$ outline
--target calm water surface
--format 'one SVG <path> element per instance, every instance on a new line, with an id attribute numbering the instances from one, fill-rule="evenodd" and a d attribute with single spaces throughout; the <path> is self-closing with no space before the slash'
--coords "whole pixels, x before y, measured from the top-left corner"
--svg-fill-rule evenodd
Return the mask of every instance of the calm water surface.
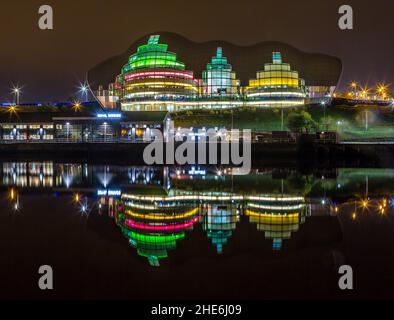
<path id="1" fill-rule="evenodd" d="M 342 168 L 301 172 L 294 169 L 256 168 L 247 176 L 238 175 L 236 170 L 229 168 L 181 167 L 142 167 L 30 161 L 30 162 L 0 162 L 0 298 L 62 298 L 193 299 L 332 298 L 338 299 L 375 298 L 394 298 L 394 169 Z M 338 289 L 338 267 L 344 264 L 352 265 L 354 272 L 354 290 L 344 292 Z M 45 292 L 38 289 L 38 268 L 42 265 L 53 266 L 55 291 Z"/>

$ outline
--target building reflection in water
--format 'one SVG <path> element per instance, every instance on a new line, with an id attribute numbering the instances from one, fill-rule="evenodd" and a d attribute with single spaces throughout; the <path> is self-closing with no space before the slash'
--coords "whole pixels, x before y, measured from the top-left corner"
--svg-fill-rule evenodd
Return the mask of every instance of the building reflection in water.
<path id="1" fill-rule="evenodd" d="M 247 204 L 246 214 L 249 218 L 249 222 L 257 224 L 257 229 L 264 232 L 267 239 L 272 239 L 272 246 L 274 250 L 280 250 L 282 247 L 282 241 L 285 239 L 290 239 L 292 232 L 298 231 L 300 224 L 305 222 L 305 217 L 309 214 L 310 216 L 310 210 L 307 210 L 308 207 L 305 203 L 305 199 L 302 197 L 288 195 L 284 195 L 279 197 L 273 197 L 269 199 L 263 199 L 258 202 L 251 202 Z"/>
<path id="2" fill-rule="evenodd" d="M 227 244 L 233 233 L 236 228 L 236 224 L 240 219 L 240 209 L 239 205 L 234 205 L 234 203 L 222 203 L 220 204 L 216 203 L 204 205 L 204 220 L 203 227 L 207 234 L 210 239 L 215 246 L 218 254 L 222 254 L 224 245 Z"/>
<path id="3" fill-rule="evenodd" d="M 104 166 L 81 164 L 67 164 L 48 161 L 46 162 L 3 162 L 1 166 L 1 187 L 7 191 L 12 210 L 17 211 L 21 209 L 23 195 L 32 192 L 36 195 L 42 193 L 72 195 L 80 213 L 85 213 L 88 218 L 90 214 L 106 215 L 115 220 L 122 233 L 139 255 L 146 258 L 152 266 L 159 266 L 181 242 L 184 241 L 199 224 L 218 254 L 223 254 L 237 229 L 237 225 L 242 221 L 252 224 L 271 241 L 273 250 L 281 250 L 284 245 L 284 240 L 289 239 L 310 216 L 334 216 L 339 214 L 338 203 L 354 203 L 354 219 L 358 211 L 373 206 L 374 201 L 369 198 L 375 194 L 382 197 L 382 189 L 386 192 L 383 199 L 375 201 L 380 214 L 387 212 L 389 204 L 393 203 L 390 193 L 394 191 L 392 183 L 385 183 L 394 177 L 394 170 L 358 169 L 351 170 L 343 169 L 326 179 L 319 173 L 308 178 L 293 171 L 286 180 L 274 178 L 272 170 L 253 170 L 249 176 L 234 176 L 232 170 L 200 168 L 185 169 L 161 167 L 127 166 Z M 354 193 L 363 200 L 355 200 Z"/>
<path id="4" fill-rule="evenodd" d="M 165 198 L 149 199 L 152 197 L 136 196 L 131 194 L 127 194 L 122 197 L 123 201 L 120 202 L 117 214 L 117 222 L 123 233 L 128 239 L 130 244 L 137 249 L 139 255 L 147 258 L 149 262 L 152 266 L 159 266 L 161 259 L 168 257 L 168 251 L 176 248 L 177 241 L 185 238 L 187 231 L 190 231 L 200 218 L 200 211 L 199 207 L 189 203 Z"/>

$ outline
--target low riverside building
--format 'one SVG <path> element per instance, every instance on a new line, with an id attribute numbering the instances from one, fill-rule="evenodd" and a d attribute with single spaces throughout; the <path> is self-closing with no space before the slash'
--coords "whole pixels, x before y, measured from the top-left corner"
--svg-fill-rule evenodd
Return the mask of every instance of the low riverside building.
<path id="1" fill-rule="evenodd" d="M 140 112 L 122 112 L 115 110 L 104 110 L 96 103 L 86 103 L 88 104 L 75 105 L 67 104 L 59 106 L 22 106 L 11 106 L 0 108 L 0 141 L 3 143 L 22 142 L 83 142 L 87 143 L 102 142 L 142 142 L 146 133 L 149 134 L 149 129 L 159 129 L 165 135 L 169 128 L 170 122 L 167 112 L 152 112 L 148 113 Z"/>

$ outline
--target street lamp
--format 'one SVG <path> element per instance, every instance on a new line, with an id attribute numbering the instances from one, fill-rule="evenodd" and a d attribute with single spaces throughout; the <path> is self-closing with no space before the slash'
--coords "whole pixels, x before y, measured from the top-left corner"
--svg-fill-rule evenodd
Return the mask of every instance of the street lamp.
<path id="1" fill-rule="evenodd" d="M 363 96 L 363 100 L 366 101 L 368 98 L 369 89 L 367 88 L 363 88 L 361 92 Z"/>
<path id="2" fill-rule="evenodd" d="M 85 95 L 85 102 L 89 101 L 88 100 L 88 93 L 89 87 L 87 83 L 85 82 L 86 83 L 81 84 L 79 88 L 81 93 Z"/>
<path id="3" fill-rule="evenodd" d="M 339 129 L 342 124 L 342 120 L 339 120 L 336 122 L 337 126 L 337 132 L 339 132 Z"/>
<path id="4" fill-rule="evenodd" d="M 324 116 L 323 118 L 325 129 L 326 130 L 327 130 L 326 125 L 327 127 L 326 122 L 326 102 L 323 100 L 321 103 L 321 104 L 323 107 Z"/>
<path id="5" fill-rule="evenodd" d="M 104 122 L 104 142 L 106 142 L 107 134 L 107 124 L 108 126 L 107 122 Z"/>
<path id="6" fill-rule="evenodd" d="M 385 100 L 386 98 L 387 93 L 388 85 L 383 84 L 379 84 L 377 88 L 377 92 L 380 96 L 382 100 Z"/>
<path id="7" fill-rule="evenodd" d="M 17 87 L 13 87 L 12 89 L 12 93 L 13 93 L 15 97 L 15 101 L 16 105 L 19 105 L 20 101 L 21 88 Z"/>
<path id="8" fill-rule="evenodd" d="M 366 107 L 365 112 L 365 130 L 368 131 L 368 110 Z"/>
<path id="9" fill-rule="evenodd" d="M 76 112 L 81 110 L 81 105 L 79 101 L 75 101 L 73 106 L 72 109 Z"/>
<path id="10" fill-rule="evenodd" d="M 67 142 L 69 142 L 69 136 L 70 128 L 70 124 L 68 121 L 66 124 L 66 134 Z"/>
<path id="11" fill-rule="evenodd" d="M 356 94 L 357 84 L 356 82 L 352 82 L 351 85 L 351 86 L 353 89 L 354 94 L 354 98 L 356 98 Z"/>

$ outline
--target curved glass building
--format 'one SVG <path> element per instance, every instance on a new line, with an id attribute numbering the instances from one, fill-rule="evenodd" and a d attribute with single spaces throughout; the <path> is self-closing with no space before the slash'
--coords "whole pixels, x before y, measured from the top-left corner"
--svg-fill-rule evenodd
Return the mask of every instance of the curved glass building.
<path id="1" fill-rule="evenodd" d="M 299 78 L 298 72 L 291 70 L 290 64 L 282 62 L 281 53 L 279 52 L 273 52 L 272 56 L 273 62 L 264 64 L 264 70 L 257 72 L 257 78 L 249 81 L 249 85 L 245 89 L 245 95 L 248 100 L 250 100 L 250 104 L 265 106 L 275 105 L 278 106 L 290 106 L 303 105 L 305 102 L 305 84 L 303 79 Z"/>
<path id="2" fill-rule="evenodd" d="M 238 95 L 239 82 L 236 78 L 236 73 L 232 71 L 232 66 L 227 62 L 227 58 L 223 56 L 221 47 L 217 48 L 216 56 L 212 57 L 211 62 L 207 64 L 207 69 L 203 72 L 202 76 L 203 86 L 203 95 L 207 97 L 233 97 Z"/>
<path id="3" fill-rule="evenodd" d="M 192 97 L 198 95 L 198 84 L 193 75 L 193 72 L 185 70 L 185 64 L 177 60 L 176 54 L 168 51 L 168 45 L 159 43 L 159 35 L 154 35 L 149 38 L 148 43 L 139 47 L 136 53 L 129 57 L 128 63 L 122 68 L 121 74 L 116 78 L 115 88 L 123 101 L 125 110 L 157 111 L 162 110 L 167 110 L 165 100 L 183 99 L 187 97 Z M 131 109 L 127 107 L 129 101 L 136 101 Z M 156 101 L 149 103 L 144 103 L 148 100 Z M 156 102 L 161 100 L 165 102 L 161 103 Z"/>
<path id="4" fill-rule="evenodd" d="M 273 62 L 264 64 L 264 70 L 257 72 L 257 78 L 249 80 L 248 85 L 241 87 L 241 83 L 231 65 L 223 54 L 222 47 L 217 47 L 216 54 L 201 72 L 201 79 L 196 79 L 193 72 L 186 70 L 185 64 L 177 59 L 177 54 L 168 50 L 168 45 L 159 43 L 160 35 L 150 35 L 148 43 L 139 46 L 136 53 L 130 56 L 126 65 L 124 65 L 113 86 L 115 93 L 118 97 L 123 111 L 175 111 L 191 109 L 221 109 L 241 107 L 283 107 L 303 105 L 306 97 L 305 82 L 299 76 L 297 71 L 291 70 L 290 64 L 282 62 L 281 52 L 273 52 Z"/>

